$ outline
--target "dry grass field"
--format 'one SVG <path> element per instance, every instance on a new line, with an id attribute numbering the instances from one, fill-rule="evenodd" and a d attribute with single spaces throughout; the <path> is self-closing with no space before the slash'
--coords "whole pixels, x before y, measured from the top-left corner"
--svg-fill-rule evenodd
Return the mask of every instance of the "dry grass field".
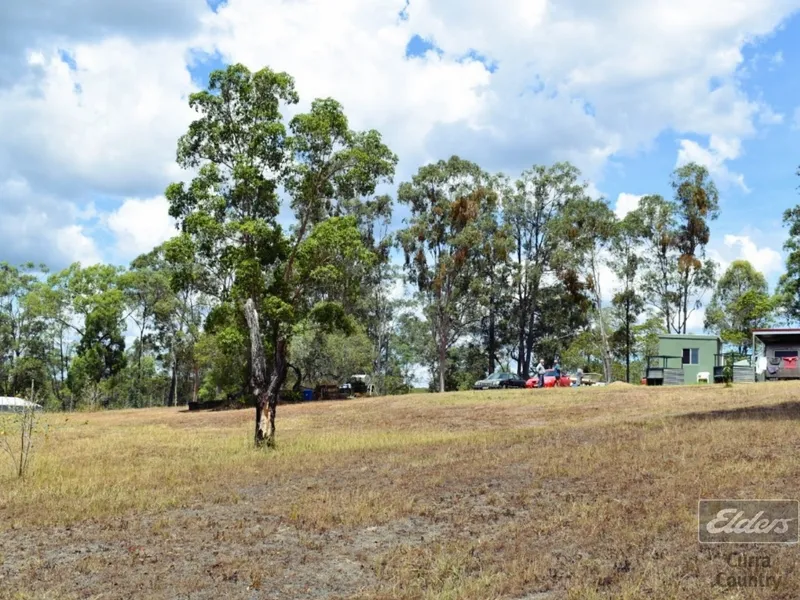
<path id="1" fill-rule="evenodd" d="M 697 542 L 696 511 L 698 498 L 800 498 L 800 385 L 762 384 L 725 387 L 648 388 L 627 387 L 458 393 L 355 400 L 279 407 L 277 450 L 262 452 L 251 450 L 252 411 L 191 414 L 180 408 L 48 416 L 54 427 L 36 455 L 29 480 L 20 482 L 0 463 L 0 599 L 15 598 L 211 598 L 508 599 L 800 598 L 800 565 L 797 546 L 702 546 Z M 768 574 L 781 578 L 769 589 L 718 586 L 718 575 L 742 575 L 731 552 L 769 558 Z"/>

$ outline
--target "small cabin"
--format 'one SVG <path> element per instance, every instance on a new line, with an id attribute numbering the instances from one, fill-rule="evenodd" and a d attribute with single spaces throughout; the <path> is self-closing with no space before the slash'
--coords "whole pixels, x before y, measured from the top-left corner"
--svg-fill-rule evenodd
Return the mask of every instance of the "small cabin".
<path id="1" fill-rule="evenodd" d="M 718 336 L 687 334 L 664 334 L 659 336 L 659 354 L 647 357 L 646 364 L 646 385 L 680 385 L 704 381 L 710 383 L 714 382 L 715 370 L 722 352 L 722 340 Z"/>
<path id="2" fill-rule="evenodd" d="M 800 354 L 800 329 L 755 329 L 753 333 L 753 346 L 756 369 L 756 377 L 761 381 L 768 381 L 800 379 L 800 367 L 798 363 Z"/>

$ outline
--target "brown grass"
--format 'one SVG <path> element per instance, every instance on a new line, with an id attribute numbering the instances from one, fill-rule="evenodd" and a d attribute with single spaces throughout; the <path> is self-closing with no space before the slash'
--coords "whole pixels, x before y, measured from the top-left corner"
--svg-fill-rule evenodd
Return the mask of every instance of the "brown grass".
<path id="1" fill-rule="evenodd" d="M 108 412 L 53 419 L 54 430 L 35 456 L 31 478 L 20 483 L 3 470 L 0 475 L 0 598 L 407 598 L 484 600 L 494 598 L 799 598 L 796 550 L 783 547 L 701 547 L 697 542 L 695 506 L 701 497 L 800 498 L 800 404 L 797 384 L 761 384 L 724 387 L 647 388 L 625 387 L 460 393 L 357 400 L 279 407 L 277 451 L 259 452 L 250 449 L 252 411 L 193 414 L 174 409 Z M 714 585 L 717 573 L 737 573 L 724 559 L 733 550 L 771 557 L 771 574 L 784 577 L 776 589 L 728 589 Z"/>

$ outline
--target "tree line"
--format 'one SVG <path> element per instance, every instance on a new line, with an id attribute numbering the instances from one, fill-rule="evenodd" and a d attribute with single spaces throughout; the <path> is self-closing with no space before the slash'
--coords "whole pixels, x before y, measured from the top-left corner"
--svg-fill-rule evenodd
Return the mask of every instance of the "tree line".
<path id="1" fill-rule="evenodd" d="M 258 405 L 256 437 L 261 444 L 272 440 L 278 394 L 361 372 L 370 374 L 380 394 L 408 393 L 421 369 L 429 373 L 432 391 L 463 389 L 496 369 L 513 370 L 526 379 L 538 358 L 560 358 L 567 368 L 598 372 L 607 380 L 638 380 L 644 356 L 655 353 L 659 333 L 686 333 L 692 315 L 706 305 L 706 327 L 742 352 L 748 352 L 750 330 L 778 319 L 800 317 L 800 207 L 785 213 L 790 229 L 788 268 L 775 295 L 770 295 L 764 276 L 743 260 L 733 263 L 724 275 L 707 255 L 711 224 L 719 215 L 719 193 L 707 169 L 692 162 L 671 173 L 671 196 L 646 195 L 633 210 L 619 219 L 605 199 L 593 197 L 579 170 L 568 162 L 533 166 L 514 179 L 457 156 L 420 167 L 414 176 L 398 185 L 395 198 L 377 192 L 393 183 L 397 159 L 377 131 L 352 131 L 342 106 L 332 98 L 314 100 L 307 112 L 296 113 L 298 95 L 289 74 L 234 65 L 210 75 L 208 88 L 189 97 L 198 117 L 177 144 L 177 163 L 194 175 L 188 183 L 172 183 L 166 191 L 170 214 L 178 223 L 178 235 L 123 268 L 111 265 L 73 266 L 52 274 L 42 265 L 3 266 L 0 270 L 0 384 L 5 395 L 23 395 L 33 382 L 49 406 L 69 410 L 85 407 L 136 407 L 221 399 Z M 399 206 L 407 215 L 398 231 L 392 229 L 392 216 Z M 400 281 L 414 291 L 409 297 L 396 293 Z M 610 272 L 617 284 L 604 290 Z"/>

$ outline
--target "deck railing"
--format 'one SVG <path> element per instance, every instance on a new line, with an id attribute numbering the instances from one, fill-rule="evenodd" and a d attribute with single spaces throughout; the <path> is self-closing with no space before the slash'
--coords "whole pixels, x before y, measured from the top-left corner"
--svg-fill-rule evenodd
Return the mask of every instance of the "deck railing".
<path id="1" fill-rule="evenodd" d="M 648 385 L 679 385 L 684 383 L 683 361 L 682 356 L 654 355 L 646 357 L 645 362 L 646 367 L 645 374 Z"/>

